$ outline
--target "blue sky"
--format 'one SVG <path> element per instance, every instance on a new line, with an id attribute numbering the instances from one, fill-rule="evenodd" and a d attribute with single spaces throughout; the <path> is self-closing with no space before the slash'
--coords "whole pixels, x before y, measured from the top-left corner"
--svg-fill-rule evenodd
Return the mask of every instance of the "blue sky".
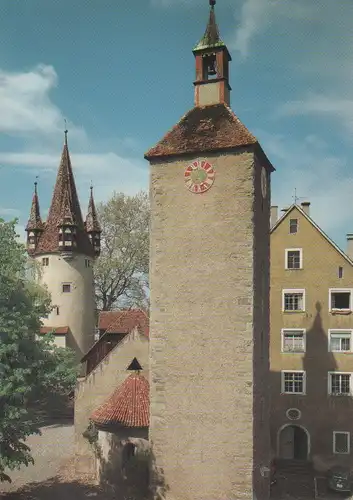
<path id="1" fill-rule="evenodd" d="M 39 188 L 42 216 L 46 217 L 63 142 L 64 118 L 68 121 L 70 147 L 82 208 L 86 210 L 90 181 L 94 184 L 97 201 L 106 200 L 114 190 L 133 194 L 148 187 L 148 165 L 142 154 L 163 136 L 193 104 L 194 59 L 191 49 L 203 34 L 208 16 L 208 0 L 132 0 L 128 2 L 77 0 L 10 0 L 0 0 L 0 215 L 6 218 L 19 217 L 21 233 L 27 221 L 35 177 L 39 174 Z M 216 11 L 220 31 L 233 57 L 231 68 L 232 108 L 245 125 L 255 134 L 277 170 L 272 177 L 272 203 L 282 207 L 293 202 L 294 188 L 299 196 L 311 200 L 311 214 L 319 225 L 344 249 L 346 232 L 353 232 L 353 179 L 352 156 L 353 119 L 353 40 L 352 35 L 353 3 L 342 0 L 217 0 Z"/>

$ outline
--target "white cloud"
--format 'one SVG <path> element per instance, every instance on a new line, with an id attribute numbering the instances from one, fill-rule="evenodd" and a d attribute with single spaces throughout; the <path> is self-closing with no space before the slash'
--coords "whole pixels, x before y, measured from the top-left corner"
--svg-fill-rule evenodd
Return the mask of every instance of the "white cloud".
<path id="1" fill-rule="evenodd" d="M 328 95 L 310 94 L 306 97 L 300 100 L 290 101 L 280 106 L 276 113 L 276 117 L 291 116 L 299 116 L 314 115 L 321 116 L 325 115 L 330 116 L 337 121 L 340 125 L 345 127 L 350 135 L 353 133 L 353 91 L 351 99 L 337 98 L 337 95 Z"/>
<path id="2" fill-rule="evenodd" d="M 54 185 L 56 172 L 60 161 L 61 151 L 57 149 L 58 136 L 63 135 L 64 123 L 64 115 L 51 99 L 50 93 L 59 83 L 58 75 L 52 65 L 38 65 L 31 70 L 24 72 L 9 72 L 0 69 L 0 131 L 22 140 L 23 144 L 21 151 L 0 151 L 0 167 L 30 172 L 33 177 L 40 172 L 42 176 L 51 177 Z M 88 185 L 92 181 L 95 187 L 95 193 L 98 201 L 106 200 L 114 190 L 123 191 L 129 194 L 135 194 L 138 190 L 147 188 L 148 178 L 148 164 L 140 158 L 136 158 L 137 141 L 133 137 L 117 138 L 115 144 L 121 153 L 114 151 L 106 144 L 96 144 L 99 153 L 94 151 L 94 141 L 87 141 L 87 132 L 76 126 L 68 120 L 70 152 L 78 188 L 82 185 L 88 192 Z M 83 153 L 89 142 L 91 154 Z"/>
<path id="3" fill-rule="evenodd" d="M 64 126 L 64 117 L 61 111 L 50 99 L 50 92 L 58 85 L 58 77 L 55 70 L 52 66 L 40 64 L 31 70 L 26 72 L 11 72 L 0 70 L 0 132 L 16 136 L 27 136 L 38 134 L 45 136 L 62 133 Z M 70 123 L 70 135 L 77 138 L 85 136 L 84 131 Z"/>

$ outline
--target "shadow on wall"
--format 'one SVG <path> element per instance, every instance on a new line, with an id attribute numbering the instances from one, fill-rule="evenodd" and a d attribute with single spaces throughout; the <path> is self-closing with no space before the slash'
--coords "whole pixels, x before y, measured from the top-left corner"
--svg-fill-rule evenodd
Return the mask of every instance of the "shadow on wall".
<path id="1" fill-rule="evenodd" d="M 150 494 L 150 462 L 151 458 L 149 441 L 145 438 L 127 437 L 127 429 L 122 429 L 121 433 L 115 429 L 99 429 L 97 433 L 97 440 L 94 446 L 97 463 L 97 475 L 100 483 L 103 488 L 118 493 L 121 498 L 133 498 L 137 500 L 143 500 L 149 498 Z"/>
<path id="2" fill-rule="evenodd" d="M 284 458 L 285 447 L 290 437 L 285 428 L 290 427 L 294 428 L 294 454 L 294 458 L 304 458 L 305 451 L 308 458 L 312 458 L 315 466 L 324 471 L 334 464 L 345 464 L 350 458 L 345 454 L 333 454 L 333 431 L 353 432 L 353 420 L 349 416 L 352 410 L 352 397 L 345 395 L 330 395 L 328 390 L 334 383 L 338 387 L 345 382 L 337 378 L 333 382 L 330 376 L 330 372 L 338 371 L 338 367 L 334 353 L 329 351 L 328 335 L 324 329 L 321 315 L 322 307 L 321 302 L 316 302 L 315 307 L 316 311 L 311 328 L 306 330 L 306 348 L 301 368 L 306 372 L 305 380 L 306 390 L 306 395 L 282 394 L 282 381 L 280 372 L 271 372 L 272 402 L 271 414 L 272 424 L 272 445 L 276 450 L 277 457 Z M 296 408 L 300 410 L 302 416 L 297 420 L 290 420 L 286 415 L 286 411 L 291 408 Z M 282 353 L 282 363 L 288 355 L 288 366 L 283 365 L 284 370 L 291 370 L 291 359 L 301 354 Z M 300 432 L 305 439 L 299 439 Z M 296 430 L 298 439 L 296 444 Z"/>

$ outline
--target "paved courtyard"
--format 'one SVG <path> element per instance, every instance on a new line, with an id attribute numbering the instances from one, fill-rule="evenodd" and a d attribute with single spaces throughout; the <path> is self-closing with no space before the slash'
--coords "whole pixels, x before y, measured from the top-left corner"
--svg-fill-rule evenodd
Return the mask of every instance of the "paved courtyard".
<path id="1" fill-rule="evenodd" d="M 73 455 L 74 437 L 74 429 L 72 423 L 68 424 L 56 424 L 41 428 L 42 436 L 36 435 L 30 436 L 26 442 L 31 449 L 35 463 L 27 467 L 23 467 L 19 470 L 10 471 L 9 475 L 12 479 L 13 483 L 0 483 L 0 493 L 14 491 L 28 483 L 44 481 L 56 475 L 62 463 Z"/>

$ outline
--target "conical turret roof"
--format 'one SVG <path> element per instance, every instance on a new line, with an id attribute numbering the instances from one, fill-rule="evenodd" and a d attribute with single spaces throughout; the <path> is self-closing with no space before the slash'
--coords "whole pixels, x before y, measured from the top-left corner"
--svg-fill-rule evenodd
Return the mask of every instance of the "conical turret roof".
<path id="1" fill-rule="evenodd" d="M 37 182 L 34 183 L 35 187 L 34 192 L 32 200 L 30 215 L 26 228 L 26 231 L 39 230 L 43 230 L 44 226 L 40 215 L 40 211 L 39 200 L 37 190 Z"/>
<path id="2" fill-rule="evenodd" d="M 106 402 L 93 412 L 91 416 L 91 420 L 98 425 L 112 425 L 116 424 L 123 425 L 127 427 L 149 427 L 149 382 L 143 376 L 138 373 L 132 373 L 115 391 Z"/>
<path id="3" fill-rule="evenodd" d="M 85 224 L 87 233 L 88 232 L 96 232 L 100 233 L 101 229 L 98 218 L 93 195 L 93 188 L 91 185 L 90 192 L 90 196 L 87 215 Z"/>
<path id="4" fill-rule="evenodd" d="M 49 253 L 58 251 L 59 235 L 58 228 L 63 222 L 64 217 L 77 227 L 77 245 L 75 248 L 75 252 L 84 254 L 88 256 L 94 256 L 94 252 L 85 229 L 75 183 L 71 162 L 67 141 L 67 132 L 65 132 L 65 142 L 63 148 L 50 208 L 44 231 L 37 246 L 36 253 Z"/>

